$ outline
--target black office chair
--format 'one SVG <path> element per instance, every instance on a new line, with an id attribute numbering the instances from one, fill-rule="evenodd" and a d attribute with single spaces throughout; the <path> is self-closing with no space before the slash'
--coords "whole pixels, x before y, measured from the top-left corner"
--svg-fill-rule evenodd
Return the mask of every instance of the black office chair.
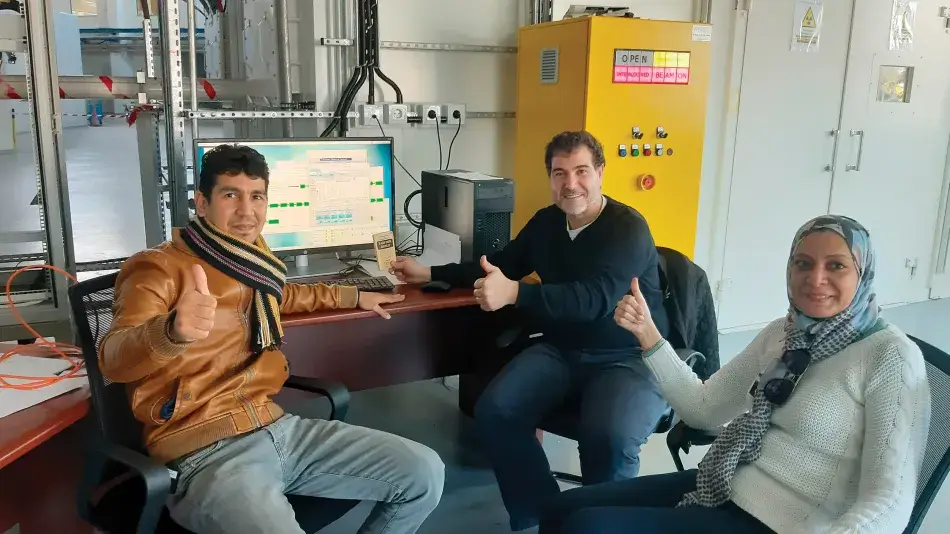
<path id="1" fill-rule="evenodd" d="M 166 499 L 175 486 L 171 471 L 164 465 L 148 457 L 142 444 L 142 427 L 132 414 L 124 384 L 110 383 L 103 378 L 98 365 L 98 348 L 113 319 L 112 305 L 117 272 L 85 281 L 70 287 L 69 296 L 79 344 L 82 349 L 92 396 L 93 412 L 98 429 L 87 452 L 78 494 L 79 515 L 100 531 L 116 534 L 128 533 L 145 534 L 185 534 L 189 532 L 172 521 L 165 506 Z M 307 532 L 315 532 L 335 521 L 355 506 L 360 501 L 288 496 L 298 522 Z M 348 409 L 349 391 L 340 384 L 318 379 L 291 376 L 284 386 L 326 397 L 330 403 L 330 419 L 343 420 Z"/>
<path id="2" fill-rule="evenodd" d="M 931 390 L 932 411 L 927 445 L 916 492 L 915 503 L 910 520 L 903 534 L 916 534 L 923 522 L 925 516 L 950 470 L 950 354 L 939 349 L 913 336 L 909 336 L 920 348 L 926 362 L 927 375 Z M 668 435 L 667 442 L 675 464 L 679 472 L 684 470 L 679 451 L 688 453 L 691 446 L 710 445 L 715 438 L 715 433 L 690 428 L 680 421 Z"/>
<path id="3" fill-rule="evenodd" d="M 474 374 L 460 376 L 459 403 L 461 411 L 474 418 L 474 407 L 478 398 L 496 374 L 511 359 L 531 345 L 540 341 L 543 335 L 539 327 L 523 323 L 523 318 L 511 311 L 508 322 L 516 325 L 505 330 L 496 340 L 498 353 L 475 363 L 479 367 Z M 670 275 L 687 276 L 682 272 L 672 273 L 667 269 L 700 269 L 679 252 L 658 246 L 661 290 L 664 297 L 664 308 L 671 317 L 685 313 L 678 306 L 678 299 L 672 294 L 669 282 Z M 578 398 L 568 398 L 560 408 L 554 410 L 545 417 L 539 426 L 540 430 L 576 441 L 580 435 L 580 403 Z M 718 352 L 710 362 L 703 353 L 681 346 L 688 336 L 682 332 L 671 331 L 669 338 L 679 356 L 700 376 L 705 378 L 718 369 Z M 653 433 L 662 434 L 674 427 L 678 420 L 672 408 L 668 407 L 657 423 Z M 570 473 L 551 471 L 556 479 L 575 484 L 582 485 L 582 477 Z M 704 273 L 697 280 L 704 290 L 711 295 Z M 698 314 L 705 311 L 694 305 L 692 312 Z M 718 351 L 718 340 L 714 339 L 712 350 Z M 716 330 L 714 314 L 711 329 Z M 671 320 L 671 330 L 675 330 Z"/>

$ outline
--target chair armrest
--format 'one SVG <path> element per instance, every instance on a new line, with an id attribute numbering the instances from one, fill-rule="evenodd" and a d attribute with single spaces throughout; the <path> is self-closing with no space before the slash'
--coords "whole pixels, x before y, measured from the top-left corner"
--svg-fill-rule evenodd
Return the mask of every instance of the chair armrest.
<path id="1" fill-rule="evenodd" d="M 519 327 L 505 329 L 496 339 L 496 347 L 500 349 L 505 349 L 513 345 L 518 338 L 522 335 L 523 328 Z"/>
<path id="2" fill-rule="evenodd" d="M 329 419 L 343 421 L 346 417 L 349 405 L 350 398 L 350 394 L 348 390 L 343 384 L 333 381 L 315 378 L 296 376 L 291 375 L 285 383 L 285 387 L 307 392 L 323 395 L 329 400 L 331 409 Z"/>
<path id="3" fill-rule="evenodd" d="M 675 351 L 680 358 L 695 372 L 696 372 L 705 366 L 706 358 L 702 353 L 691 349 L 675 349 Z"/>
<path id="4" fill-rule="evenodd" d="M 702 430 L 693 428 L 686 425 L 683 421 L 679 421 L 667 434 L 667 444 L 676 466 L 679 471 L 683 471 L 683 466 L 679 454 L 680 450 L 687 454 L 692 446 L 704 446 L 712 444 L 722 429 L 712 430 Z"/>
<path id="5" fill-rule="evenodd" d="M 91 443 L 86 455 L 84 468 L 77 495 L 80 517 L 92 523 L 91 501 L 98 487 L 103 484 L 102 477 L 107 464 L 111 461 L 130 469 L 130 473 L 143 480 L 146 493 L 143 506 L 136 525 L 136 534 L 154 534 L 166 504 L 167 498 L 172 489 L 173 473 L 166 466 L 139 452 L 105 441 L 100 438 Z"/>
<path id="6" fill-rule="evenodd" d="M 501 349 L 508 349 L 518 341 L 528 342 L 544 336 L 541 332 L 531 332 L 530 330 L 520 327 L 515 327 L 503 331 L 496 339 L 496 348 Z"/>

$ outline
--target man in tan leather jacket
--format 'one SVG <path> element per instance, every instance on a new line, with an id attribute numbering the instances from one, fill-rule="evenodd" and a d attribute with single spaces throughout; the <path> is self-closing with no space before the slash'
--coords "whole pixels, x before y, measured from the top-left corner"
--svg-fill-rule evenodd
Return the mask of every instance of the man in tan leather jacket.
<path id="1" fill-rule="evenodd" d="M 285 413 L 272 399 L 289 375 L 287 361 L 279 349 L 281 338 L 280 314 L 335 308 L 361 307 L 389 318 L 382 305 L 402 300 L 400 295 L 359 292 L 353 287 L 285 284 L 286 268 L 269 250 L 260 235 L 266 216 L 269 173 L 265 159 L 252 148 L 223 144 L 203 156 L 196 205 L 198 217 L 185 228 L 175 230 L 171 241 L 132 256 L 123 266 L 116 285 L 115 320 L 101 344 L 100 365 L 106 379 L 127 384 L 133 412 L 144 425 L 144 438 L 149 454 L 179 472 L 177 488 L 168 505 L 177 523 L 197 533 L 303 533 L 284 494 L 378 501 L 359 533 L 414 533 L 441 499 L 445 467 L 436 453 L 425 446 L 391 434 L 334 421 L 304 419 Z"/>

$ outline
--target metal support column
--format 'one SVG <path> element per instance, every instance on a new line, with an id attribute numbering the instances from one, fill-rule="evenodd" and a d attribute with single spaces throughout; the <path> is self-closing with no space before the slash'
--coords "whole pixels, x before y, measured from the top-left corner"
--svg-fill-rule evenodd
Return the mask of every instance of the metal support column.
<path id="1" fill-rule="evenodd" d="M 229 2 L 226 10 L 219 18 L 221 25 L 221 37 L 222 78 L 229 81 L 243 81 L 247 79 L 245 55 L 245 25 L 244 2 Z M 225 129 L 226 137 L 243 138 L 248 138 L 250 131 L 248 121 L 230 121 L 230 126 L 233 130 Z M 232 108 L 241 112 L 249 109 L 246 96 L 244 99 L 234 99 Z"/>
<path id="2" fill-rule="evenodd" d="M 287 8 L 287 0 L 274 0 L 275 15 L 277 20 L 276 29 L 277 42 L 278 76 L 279 97 L 282 104 L 287 105 L 291 104 L 293 100 L 291 81 L 290 46 L 289 26 Z M 282 124 L 282 130 L 284 137 L 293 137 L 293 119 L 283 119 Z"/>
<path id="3" fill-rule="evenodd" d="M 135 123 L 139 162 L 146 247 L 150 248 L 158 245 L 164 241 L 166 234 L 165 205 L 162 180 L 162 168 L 159 125 L 159 111 L 144 109 L 139 112 Z M 139 0 L 143 15 L 142 26 L 144 38 L 145 71 L 137 73 L 141 81 L 149 82 L 156 78 L 155 53 L 152 36 L 151 9 L 149 0 Z M 147 92 L 139 92 L 139 105 L 149 104 Z"/>
<path id="4" fill-rule="evenodd" d="M 530 7 L 529 8 L 529 24 L 537 24 L 541 22 L 541 8 L 542 0 L 529 0 Z"/>
<path id="5" fill-rule="evenodd" d="M 696 0 L 695 12 L 696 11 L 694 19 L 697 22 L 707 24 L 711 23 L 712 0 Z"/>
<path id="6" fill-rule="evenodd" d="M 166 233 L 164 212 L 163 191 L 161 180 L 161 157 L 159 143 L 157 138 L 158 118 L 157 112 L 151 111 L 141 111 L 137 117 L 135 124 L 137 139 L 140 168 L 145 236 L 147 249 L 156 246 L 166 240 Z"/>
<path id="7" fill-rule="evenodd" d="M 189 51 L 188 49 L 190 76 L 189 78 L 190 90 L 190 110 L 193 112 L 198 110 L 197 71 L 196 30 L 196 13 L 195 0 L 187 0 L 186 4 L 187 14 L 187 24 Z M 192 139 L 200 138 L 198 122 L 196 119 L 191 119 L 191 129 Z M 193 180 L 197 192 L 198 181 L 198 177 L 195 173 Z"/>
<path id="8" fill-rule="evenodd" d="M 179 0 L 160 0 L 159 24 L 163 53 L 162 70 L 168 167 L 167 171 L 169 190 L 171 218 L 171 224 L 175 226 L 184 226 L 189 222 L 188 181 L 186 165 L 184 102 L 180 32 Z"/>
<path id="9" fill-rule="evenodd" d="M 61 141 L 62 131 L 60 100 L 58 91 L 52 89 L 58 85 L 58 71 L 55 55 L 48 52 L 54 49 L 54 33 L 51 27 L 52 10 L 49 2 L 24 2 L 24 8 L 26 17 L 29 70 L 32 82 L 32 101 L 35 143 L 34 155 L 41 184 L 50 263 L 75 273 L 75 258 L 72 243 L 72 236 L 66 175 L 65 151 Z M 57 305 L 66 306 L 66 281 L 59 279 L 54 285 L 57 290 L 54 294 Z"/>
<path id="10" fill-rule="evenodd" d="M 144 17 L 142 23 L 143 33 L 145 37 L 144 42 L 145 75 L 147 79 L 153 79 L 156 77 L 154 57 L 154 48 L 152 36 L 152 30 L 151 19 L 148 17 Z"/>
<path id="11" fill-rule="evenodd" d="M 534 0 L 531 5 L 531 23 L 535 24 L 553 21 L 554 16 L 553 11 L 554 4 L 553 0 Z"/>

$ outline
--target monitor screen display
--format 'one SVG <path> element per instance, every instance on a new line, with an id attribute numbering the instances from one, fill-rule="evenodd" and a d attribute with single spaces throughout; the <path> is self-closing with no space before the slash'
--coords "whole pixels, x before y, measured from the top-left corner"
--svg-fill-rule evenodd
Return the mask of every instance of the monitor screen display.
<path id="1" fill-rule="evenodd" d="M 236 143 L 253 148 L 265 157 L 270 171 L 267 218 L 261 234 L 274 252 L 305 250 L 319 252 L 371 246 L 373 233 L 393 230 L 394 220 L 393 144 L 391 138 L 338 138 L 340 139 L 247 141 L 226 139 L 196 141 L 196 176 L 200 176 L 200 162 L 207 151 L 221 144 Z"/>

